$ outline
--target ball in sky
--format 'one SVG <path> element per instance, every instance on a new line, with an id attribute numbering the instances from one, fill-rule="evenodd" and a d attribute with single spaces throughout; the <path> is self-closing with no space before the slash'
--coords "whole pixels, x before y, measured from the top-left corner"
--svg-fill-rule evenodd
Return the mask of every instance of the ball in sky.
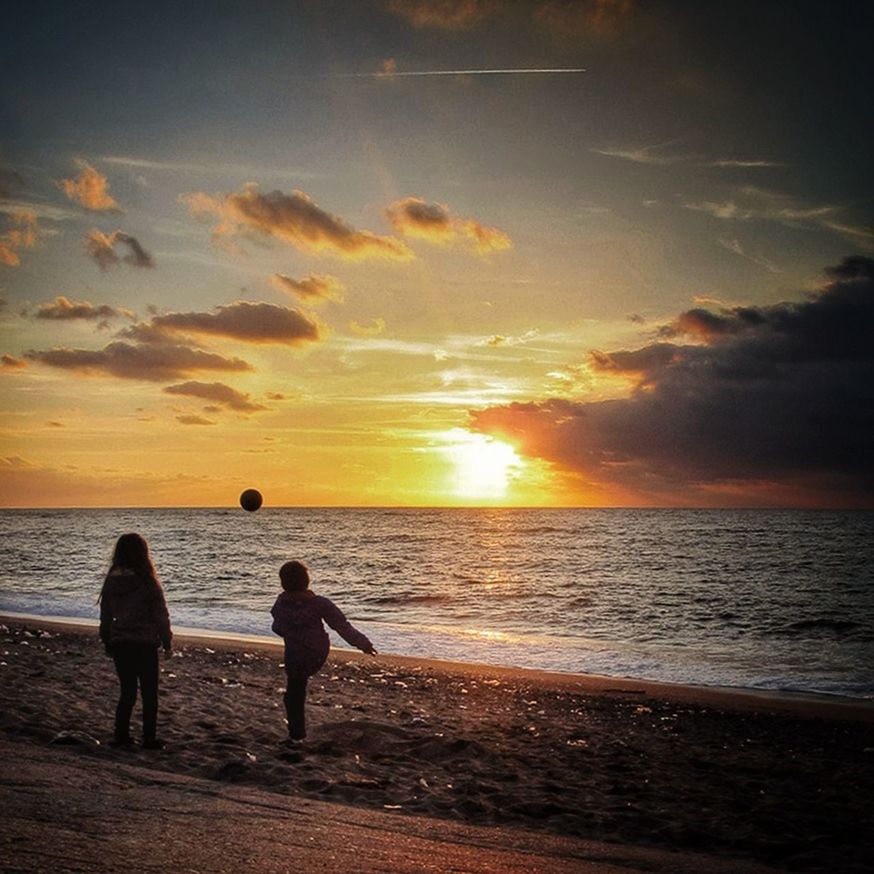
<path id="1" fill-rule="evenodd" d="M 243 509 L 250 512 L 256 511 L 262 506 L 263 498 L 260 492 L 256 489 L 250 488 L 242 492 L 239 499 L 240 504 Z"/>

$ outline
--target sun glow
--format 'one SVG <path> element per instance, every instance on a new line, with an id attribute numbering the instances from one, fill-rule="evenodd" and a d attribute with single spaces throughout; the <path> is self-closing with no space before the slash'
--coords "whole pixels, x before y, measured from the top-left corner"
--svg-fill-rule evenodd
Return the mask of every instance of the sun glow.
<path id="1" fill-rule="evenodd" d="M 507 494 L 508 486 L 515 471 L 521 469 L 524 463 L 513 447 L 506 443 L 484 435 L 472 433 L 459 429 L 449 432 L 450 444 L 446 450 L 452 460 L 454 468 L 454 491 L 459 498 L 500 500 Z"/>

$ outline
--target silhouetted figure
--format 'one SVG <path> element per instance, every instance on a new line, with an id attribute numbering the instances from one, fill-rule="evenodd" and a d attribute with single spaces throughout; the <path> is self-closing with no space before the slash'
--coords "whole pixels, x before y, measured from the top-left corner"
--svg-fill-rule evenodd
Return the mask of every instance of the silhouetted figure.
<path id="1" fill-rule="evenodd" d="M 279 574 L 283 590 L 271 610 L 273 618 L 272 631 L 284 638 L 287 685 L 284 700 L 288 723 L 288 735 L 291 740 L 298 741 L 306 737 L 305 704 L 308 679 L 320 669 L 326 660 L 330 647 L 329 637 L 323 625 L 323 621 L 351 645 L 370 655 L 376 655 L 376 650 L 365 635 L 353 627 L 338 607 L 326 597 L 316 595 L 309 587 L 310 579 L 306 566 L 298 561 L 289 561 L 281 567 Z"/>
<path id="2" fill-rule="evenodd" d="M 158 703 L 158 645 L 162 645 L 165 653 L 170 653 L 172 638 L 169 616 L 163 592 L 150 558 L 146 541 L 136 533 L 121 535 L 116 544 L 111 565 L 100 595 L 100 636 L 108 653 L 114 660 L 120 684 L 120 693 L 115 720 L 114 745 L 129 745 L 133 742 L 130 733 L 130 722 L 139 684 L 142 700 L 143 748 L 158 749 L 164 747 L 156 738 Z"/>

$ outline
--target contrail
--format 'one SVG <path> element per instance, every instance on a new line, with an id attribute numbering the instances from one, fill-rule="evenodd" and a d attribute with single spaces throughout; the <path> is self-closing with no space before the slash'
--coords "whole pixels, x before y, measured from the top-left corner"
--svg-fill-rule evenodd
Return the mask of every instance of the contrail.
<path id="1" fill-rule="evenodd" d="M 335 74 L 335 78 L 382 78 L 411 77 L 444 76 L 475 75 L 509 75 L 532 74 L 567 74 L 588 72 L 585 68 L 512 68 L 510 69 L 478 69 L 456 70 L 408 71 L 389 71 L 366 73 Z"/>

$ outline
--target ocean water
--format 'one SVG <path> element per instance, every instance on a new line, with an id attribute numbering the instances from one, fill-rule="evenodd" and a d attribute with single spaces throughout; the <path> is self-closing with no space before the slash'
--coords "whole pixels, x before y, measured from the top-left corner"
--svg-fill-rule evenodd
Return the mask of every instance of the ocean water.
<path id="1" fill-rule="evenodd" d="M 309 564 L 313 589 L 334 599 L 382 652 L 694 684 L 818 692 L 874 699 L 874 512 L 575 509 L 321 509 L 267 508 L 251 515 L 238 509 L 13 510 L 0 512 L 0 611 L 96 618 L 96 599 L 118 534 L 136 530 L 148 539 L 175 626 L 270 635 L 269 610 L 279 590 L 277 571 L 282 562 L 295 557 Z"/>

